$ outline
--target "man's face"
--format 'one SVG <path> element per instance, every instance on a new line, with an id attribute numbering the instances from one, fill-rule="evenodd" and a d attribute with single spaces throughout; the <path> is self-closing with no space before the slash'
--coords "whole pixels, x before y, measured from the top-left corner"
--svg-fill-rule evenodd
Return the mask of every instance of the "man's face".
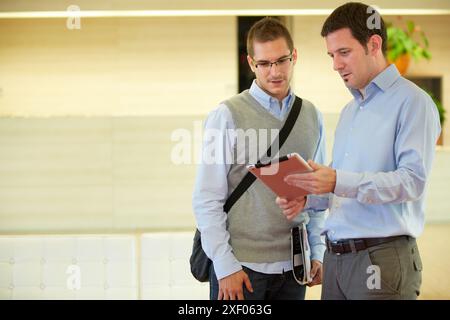
<path id="1" fill-rule="evenodd" d="M 334 70 L 338 72 L 347 87 L 355 89 L 362 89 L 372 80 L 372 60 L 366 47 L 364 47 L 353 37 L 349 28 L 343 28 L 329 34 L 325 37 L 328 54 L 332 57 Z"/>
<path id="2" fill-rule="evenodd" d="M 293 66 L 295 65 L 297 58 L 297 53 L 295 48 L 291 53 L 286 41 L 284 38 L 279 38 L 273 41 L 261 42 L 253 42 L 254 52 L 254 57 L 247 56 L 250 67 L 255 74 L 257 83 L 260 88 L 273 97 L 280 100 L 287 96 L 288 91 L 293 72 Z M 274 62 L 278 62 L 275 64 L 270 64 Z"/>

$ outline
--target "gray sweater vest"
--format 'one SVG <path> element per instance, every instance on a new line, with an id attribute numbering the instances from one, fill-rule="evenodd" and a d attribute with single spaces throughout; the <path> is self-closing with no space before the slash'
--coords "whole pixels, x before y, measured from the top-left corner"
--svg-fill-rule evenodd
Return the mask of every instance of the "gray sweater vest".
<path id="1" fill-rule="evenodd" d="M 301 214 L 291 222 L 286 219 L 275 202 L 276 195 L 257 179 L 234 205 L 228 214 L 227 223 L 227 228 L 230 234 L 230 244 L 237 259 L 242 262 L 265 263 L 290 260 L 290 229 L 302 222 L 308 223 L 309 217 L 305 214 Z M 246 132 L 246 136 L 253 136 L 249 146 L 249 139 L 242 139 L 237 136 L 237 142 L 234 147 L 234 160 L 228 175 L 228 195 L 234 190 L 247 172 L 246 165 L 255 163 L 266 152 L 274 137 L 271 129 L 280 130 L 284 123 L 273 116 L 252 97 L 247 90 L 224 102 L 230 111 L 237 131 Z M 272 157 L 282 156 L 296 151 L 305 159 L 313 159 L 320 137 L 320 132 L 317 109 L 310 102 L 303 99 L 302 109 L 296 122 L 289 136 L 277 155 L 272 153 Z M 257 130 L 255 135 L 247 134 L 253 130 Z M 255 147 L 255 136 L 257 142 L 258 148 Z"/>

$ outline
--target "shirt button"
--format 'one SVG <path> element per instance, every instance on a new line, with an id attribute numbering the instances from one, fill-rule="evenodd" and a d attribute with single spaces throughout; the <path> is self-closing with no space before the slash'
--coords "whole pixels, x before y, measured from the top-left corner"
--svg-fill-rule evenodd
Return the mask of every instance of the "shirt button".
<path id="1" fill-rule="evenodd" d="M 348 157 L 349 154 L 347 153 L 345 153 L 345 157 Z"/>

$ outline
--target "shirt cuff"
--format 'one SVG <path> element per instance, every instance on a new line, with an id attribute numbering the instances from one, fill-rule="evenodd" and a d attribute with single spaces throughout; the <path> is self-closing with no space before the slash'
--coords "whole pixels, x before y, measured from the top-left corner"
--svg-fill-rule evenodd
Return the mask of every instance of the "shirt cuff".
<path id="1" fill-rule="evenodd" d="M 326 245 L 322 243 L 311 246 L 311 255 L 310 260 L 317 260 L 323 263 L 323 259 L 326 248 Z"/>
<path id="2" fill-rule="evenodd" d="M 231 252 L 220 258 L 215 260 L 213 263 L 215 272 L 218 280 L 219 280 L 225 277 L 241 270 L 242 270 L 242 266 L 240 263 Z"/>
<path id="3" fill-rule="evenodd" d="M 324 211 L 329 208 L 329 194 L 323 195 L 313 195 L 311 194 L 307 196 L 307 199 L 303 211 L 308 211 L 309 213 L 314 212 L 312 213 L 319 211 Z"/>
<path id="4" fill-rule="evenodd" d="M 305 204 L 303 211 L 316 211 L 317 209 L 317 208 L 321 209 L 321 198 L 315 195 L 308 195 Z"/>
<path id="5" fill-rule="evenodd" d="M 358 188 L 359 182 L 361 178 L 361 174 L 359 173 L 349 172 L 340 170 L 336 170 L 336 184 L 334 194 L 340 197 L 349 198 L 357 198 Z"/>
<path id="6" fill-rule="evenodd" d="M 311 210 L 314 204 L 314 200 L 309 196 L 307 196 L 307 197 L 303 211 Z"/>

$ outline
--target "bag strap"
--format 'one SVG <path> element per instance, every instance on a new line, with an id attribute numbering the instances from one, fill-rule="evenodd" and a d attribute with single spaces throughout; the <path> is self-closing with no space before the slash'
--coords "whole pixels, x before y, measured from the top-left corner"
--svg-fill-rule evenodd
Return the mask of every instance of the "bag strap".
<path id="1" fill-rule="evenodd" d="M 279 150 L 287 139 L 292 129 L 293 128 L 300 113 L 302 105 L 302 99 L 296 96 L 295 95 L 295 100 L 287 119 L 286 120 L 277 137 L 272 144 L 268 149 L 266 153 L 267 157 L 271 157 L 272 147 L 277 140 L 279 141 Z M 228 213 L 232 207 L 243 194 L 252 184 L 257 178 L 250 172 L 247 173 L 241 181 L 228 198 L 223 207 L 224 212 Z"/>

